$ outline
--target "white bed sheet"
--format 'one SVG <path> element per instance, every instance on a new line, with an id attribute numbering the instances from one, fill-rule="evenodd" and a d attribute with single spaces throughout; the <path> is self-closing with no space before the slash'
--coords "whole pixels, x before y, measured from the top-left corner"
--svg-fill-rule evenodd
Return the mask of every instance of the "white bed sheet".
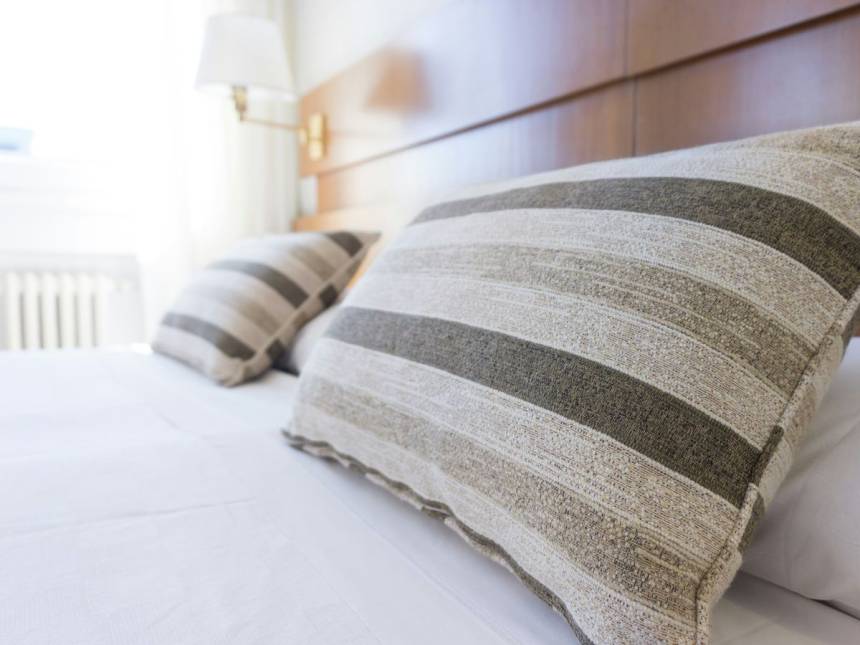
<path id="1" fill-rule="evenodd" d="M 568 626 L 503 568 L 472 551 L 454 533 L 351 472 L 288 448 L 278 430 L 286 419 L 297 379 L 277 371 L 236 389 L 220 389 L 184 367 L 158 356 L 131 352 L 0 354 L 0 644 L 306 644 L 575 643 Z M 714 643 L 860 643 L 860 621 L 747 575 L 741 575 L 715 610 Z"/>

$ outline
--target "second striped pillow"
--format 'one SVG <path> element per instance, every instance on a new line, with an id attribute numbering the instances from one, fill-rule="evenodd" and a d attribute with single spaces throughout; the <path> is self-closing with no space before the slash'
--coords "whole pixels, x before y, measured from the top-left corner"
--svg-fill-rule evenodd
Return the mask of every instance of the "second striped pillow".
<path id="1" fill-rule="evenodd" d="M 183 292 L 159 325 L 153 344 L 155 351 L 175 358 L 193 367 L 223 385 L 235 385 L 263 373 L 281 353 L 301 326 L 335 301 L 356 271 L 370 245 L 378 239 L 377 233 L 337 231 L 322 233 L 298 233 L 253 239 L 241 243 L 226 256 L 201 271 Z"/>

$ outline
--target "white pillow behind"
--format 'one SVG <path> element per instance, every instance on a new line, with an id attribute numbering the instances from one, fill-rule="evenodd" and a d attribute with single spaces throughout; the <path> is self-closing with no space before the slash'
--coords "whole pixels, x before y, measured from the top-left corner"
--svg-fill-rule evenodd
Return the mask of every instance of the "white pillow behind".
<path id="1" fill-rule="evenodd" d="M 744 556 L 743 570 L 808 597 L 825 601 L 860 618 L 860 340 L 855 340 L 848 345 L 844 360 L 807 433 L 795 456 L 793 467 L 762 520 Z"/>
<path id="2" fill-rule="evenodd" d="M 323 335 L 340 308 L 340 305 L 334 305 L 321 313 L 303 326 L 296 335 L 292 344 L 282 355 L 276 364 L 276 368 L 295 374 L 300 374 L 307 361 L 314 346 Z"/>

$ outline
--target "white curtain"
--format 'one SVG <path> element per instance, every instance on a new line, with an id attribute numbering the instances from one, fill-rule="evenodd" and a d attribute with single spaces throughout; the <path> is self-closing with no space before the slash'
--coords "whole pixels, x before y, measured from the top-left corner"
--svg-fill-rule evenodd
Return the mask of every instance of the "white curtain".
<path id="1" fill-rule="evenodd" d="M 115 185 L 116 215 L 131 232 L 142 270 L 148 331 L 193 272 L 241 237 L 288 230 L 296 208 L 296 142 L 293 133 L 239 123 L 229 101 L 196 92 L 193 85 L 206 17 L 216 12 L 237 11 L 274 18 L 286 32 L 286 0 L 22 0 L 0 4 L 0 125 L 32 128 L 35 132 L 33 157 L 102 166 Z M 267 118 L 293 120 L 295 107 L 287 104 L 252 104 L 251 112 Z"/>
<path id="2" fill-rule="evenodd" d="M 143 225 L 149 237 L 140 255 L 148 281 L 150 327 L 193 270 L 210 261 L 238 239 L 265 233 L 288 231 L 296 209 L 297 146 L 294 133 L 238 122 L 231 102 L 194 91 L 193 84 L 206 17 L 215 13 L 236 11 L 271 17 L 285 29 L 285 2 L 277 0 L 185 0 L 166 4 L 166 32 L 163 62 L 166 87 L 164 95 L 172 100 L 168 108 L 171 149 L 166 157 L 171 165 L 170 201 L 179 211 L 177 221 L 185 229 L 175 231 L 178 241 L 173 262 L 165 263 L 166 253 L 160 231 L 171 228 L 168 221 L 162 226 Z M 264 117 L 279 120 L 294 120 L 295 106 L 283 103 L 253 104 L 250 111 Z M 173 207 L 164 209 L 163 217 L 172 218 Z"/>

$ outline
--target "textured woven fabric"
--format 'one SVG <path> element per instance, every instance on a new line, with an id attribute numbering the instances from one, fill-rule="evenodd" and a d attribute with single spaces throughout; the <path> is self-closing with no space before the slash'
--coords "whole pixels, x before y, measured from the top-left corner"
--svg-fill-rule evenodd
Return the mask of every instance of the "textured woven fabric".
<path id="1" fill-rule="evenodd" d="M 710 609 L 736 573 L 743 549 L 785 473 L 799 439 L 839 362 L 857 310 L 860 276 L 860 123 L 767 136 L 649 157 L 593 164 L 479 189 L 426 209 L 380 257 L 346 301 L 302 373 L 299 397 L 287 434 L 294 446 L 347 463 L 449 524 L 474 546 L 505 565 L 566 618 L 583 643 L 706 642 Z"/>
<path id="2" fill-rule="evenodd" d="M 183 361 L 223 385 L 235 385 L 263 373 L 283 351 L 300 327 L 336 300 L 354 274 L 369 247 L 379 236 L 375 233 L 339 231 L 323 233 L 300 233 L 259 238 L 241 243 L 226 256 L 210 265 L 196 276 L 163 319 L 156 333 L 153 346 L 156 351 Z"/>

